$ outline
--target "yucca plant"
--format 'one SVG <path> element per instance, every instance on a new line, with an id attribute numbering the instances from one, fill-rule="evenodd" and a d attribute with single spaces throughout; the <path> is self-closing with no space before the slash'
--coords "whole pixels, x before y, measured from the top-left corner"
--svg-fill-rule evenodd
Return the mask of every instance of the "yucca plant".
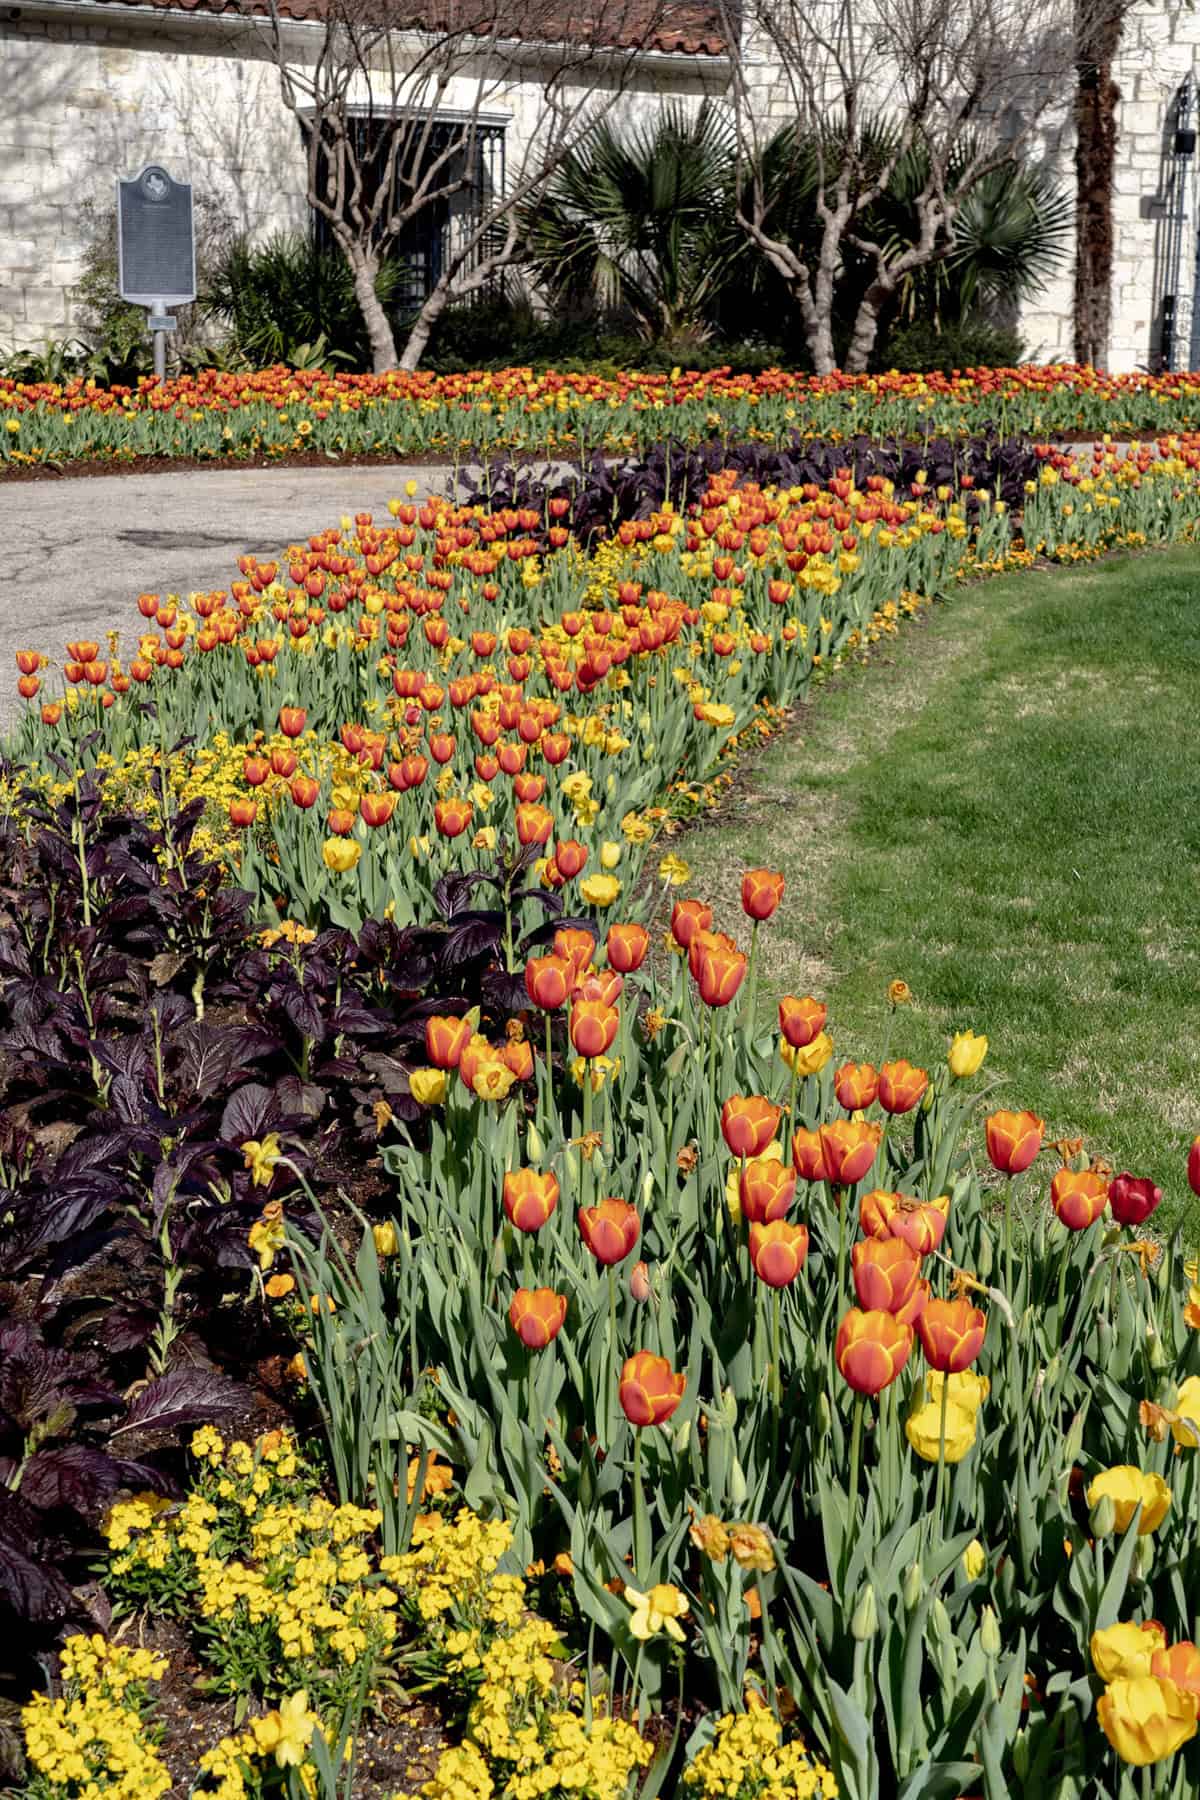
<path id="1" fill-rule="evenodd" d="M 245 355 L 260 364 L 283 362 L 298 366 L 345 364 L 362 368 L 370 365 L 369 349 L 348 263 L 337 251 L 321 249 L 303 232 L 279 232 L 257 245 L 240 238 L 217 267 L 200 302 L 206 314 L 230 321 L 236 342 Z M 400 272 L 394 263 L 383 264 L 375 288 L 386 308 L 396 302 Z"/>

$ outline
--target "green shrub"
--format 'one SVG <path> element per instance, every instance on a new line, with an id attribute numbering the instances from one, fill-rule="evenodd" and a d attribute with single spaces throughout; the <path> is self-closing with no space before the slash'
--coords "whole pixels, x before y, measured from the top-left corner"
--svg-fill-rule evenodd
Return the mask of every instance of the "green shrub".
<path id="1" fill-rule="evenodd" d="M 279 362 L 311 366 L 313 360 L 370 370 L 372 361 L 365 325 L 355 296 L 352 272 L 339 251 L 319 248 L 307 233 L 279 231 L 257 245 L 243 237 L 235 240 L 210 275 L 200 296 L 205 314 L 227 321 L 240 351 L 259 366 Z M 385 262 L 376 281 L 376 291 L 385 307 L 392 312 L 403 273 L 398 263 Z"/>
<path id="2" fill-rule="evenodd" d="M 876 359 L 877 366 L 901 371 L 942 372 L 980 366 L 1001 367 L 1019 364 L 1023 354 L 1022 340 L 1015 329 L 991 325 L 980 319 L 970 317 L 960 322 L 946 322 L 940 326 L 931 321 L 917 321 L 894 329 L 882 340 Z"/>

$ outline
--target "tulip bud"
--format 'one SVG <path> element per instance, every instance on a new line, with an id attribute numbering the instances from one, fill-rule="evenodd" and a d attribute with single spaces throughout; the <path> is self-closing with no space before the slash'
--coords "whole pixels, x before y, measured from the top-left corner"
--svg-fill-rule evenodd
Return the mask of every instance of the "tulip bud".
<path id="1" fill-rule="evenodd" d="M 1133 1573 L 1135 1578 L 1143 1581 L 1148 1578 L 1154 1559 L 1154 1543 L 1152 1534 L 1139 1535 L 1133 1558 Z"/>
<path id="2" fill-rule="evenodd" d="M 543 1161 L 545 1153 L 543 1140 L 534 1123 L 530 1121 L 527 1129 L 526 1150 L 528 1162 L 533 1166 L 538 1166 Z"/>
<path id="3" fill-rule="evenodd" d="M 943 1648 L 949 1649 L 953 1641 L 953 1634 L 947 1609 L 940 1598 L 935 1597 L 932 1603 L 929 1616 L 932 1627 Z"/>
<path id="4" fill-rule="evenodd" d="M 1168 1365 L 1168 1359 L 1161 1338 L 1152 1324 L 1147 1331 L 1147 1353 L 1150 1367 L 1157 1372 L 1163 1371 Z"/>
<path id="5" fill-rule="evenodd" d="M 876 1601 L 873 1587 L 868 1582 L 863 1590 L 851 1620 L 851 1633 L 856 1641 L 863 1642 L 874 1636 L 878 1630 L 878 1615 Z"/>
<path id="6" fill-rule="evenodd" d="M 731 1505 L 735 1510 L 743 1507 L 748 1499 L 748 1488 L 744 1472 L 738 1457 L 734 1454 L 731 1460 L 731 1467 L 728 1482 L 728 1489 Z"/>
<path id="7" fill-rule="evenodd" d="M 1094 1537 L 1106 1537 L 1113 1534 L 1116 1522 L 1115 1506 L 1111 1496 L 1105 1493 L 1090 1511 L 1090 1528 Z"/>
<path id="8" fill-rule="evenodd" d="M 690 1438 L 692 1420 L 689 1416 L 680 1421 L 673 1434 L 673 1448 L 678 1455 L 682 1455 L 687 1449 Z"/>
<path id="9" fill-rule="evenodd" d="M 993 1248 L 990 1236 L 985 1232 L 980 1239 L 978 1250 L 975 1260 L 976 1272 L 981 1282 L 987 1283 L 994 1268 L 994 1257 Z"/>
<path id="10" fill-rule="evenodd" d="M 822 1438 L 827 1437 L 831 1430 L 831 1411 L 828 1396 L 823 1388 L 818 1396 L 817 1407 L 817 1422 L 818 1436 Z"/>
<path id="11" fill-rule="evenodd" d="M 919 1605 L 924 1586 L 922 1566 L 919 1560 L 911 1564 L 905 1574 L 902 1589 L 903 1603 L 907 1611 L 911 1612 Z"/>
<path id="12" fill-rule="evenodd" d="M 997 1615 L 989 1604 L 982 1609 L 980 1629 L 980 1643 L 985 1656 L 994 1657 L 1000 1654 L 1001 1644 Z"/>
<path id="13" fill-rule="evenodd" d="M 1017 1734 L 1011 1745 L 1011 1754 L 1014 1771 L 1019 1779 L 1024 1782 L 1028 1775 L 1031 1759 L 1029 1733 L 1022 1729 Z"/>

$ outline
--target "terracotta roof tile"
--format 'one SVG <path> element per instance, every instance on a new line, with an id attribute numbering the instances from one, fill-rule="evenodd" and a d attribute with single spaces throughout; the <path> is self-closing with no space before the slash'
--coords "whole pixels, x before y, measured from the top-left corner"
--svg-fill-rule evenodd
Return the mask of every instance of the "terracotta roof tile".
<path id="1" fill-rule="evenodd" d="M 548 41 L 565 39 L 590 43 L 599 48 L 641 48 L 662 53 L 716 58 L 726 52 L 721 10 L 715 0 L 615 0 L 596 0 L 594 7 L 574 6 L 560 15 L 554 3 L 538 16 L 538 38 Z M 412 12 L 397 20 L 397 28 L 441 30 L 450 27 L 489 36 L 503 25 L 503 18 L 487 0 L 412 0 Z M 118 0 L 122 4 L 142 4 L 157 10 L 222 15 L 249 11 L 263 16 L 269 11 L 265 0 Z M 325 16 L 325 0 L 277 0 L 279 14 L 300 21 L 318 21 Z M 527 11 L 522 22 L 528 31 L 529 17 Z"/>

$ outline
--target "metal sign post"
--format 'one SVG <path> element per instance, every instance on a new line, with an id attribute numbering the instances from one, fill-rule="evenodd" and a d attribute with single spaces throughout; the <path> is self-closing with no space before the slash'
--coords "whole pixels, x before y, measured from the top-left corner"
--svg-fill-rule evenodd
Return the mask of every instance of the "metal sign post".
<path id="1" fill-rule="evenodd" d="M 148 327 L 154 338 L 154 371 L 161 380 L 165 376 L 166 338 L 178 325 L 166 308 L 192 302 L 196 296 L 192 185 L 175 181 L 162 166 L 148 165 L 137 177 L 117 180 L 118 289 L 123 300 L 148 308 Z"/>

